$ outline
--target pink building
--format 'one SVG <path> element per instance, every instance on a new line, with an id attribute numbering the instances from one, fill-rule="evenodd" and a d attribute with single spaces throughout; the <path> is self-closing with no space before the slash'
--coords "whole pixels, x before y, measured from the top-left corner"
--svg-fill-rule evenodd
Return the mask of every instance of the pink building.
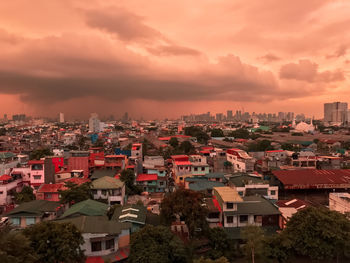
<path id="1" fill-rule="evenodd" d="M 32 160 L 28 162 L 28 164 L 30 168 L 30 184 L 34 191 L 38 190 L 39 186 L 45 182 L 44 167 L 44 160 Z"/>

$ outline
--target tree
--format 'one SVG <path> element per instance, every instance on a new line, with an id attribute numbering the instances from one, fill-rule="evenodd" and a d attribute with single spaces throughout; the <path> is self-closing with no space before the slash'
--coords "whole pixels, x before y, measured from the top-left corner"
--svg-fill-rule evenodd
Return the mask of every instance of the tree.
<path id="1" fill-rule="evenodd" d="M 29 263 L 33 263 L 37 261 L 37 256 L 35 252 L 30 245 L 29 239 L 24 236 L 20 231 L 13 230 L 9 225 L 5 224 L 0 227 L 0 262 L 5 263 L 20 263 L 24 262 Z"/>
<path id="2" fill-rule="evenodd" d="M 255 261 L 255 255 L 262 253 L 264 234 L 264 233 L 261 227 L 253 225 L 249 225 L 245 227 L 244 227 L 241 232 L 242 239 L 245 241 L 244 250 L 246 257 L 251 259 L 251 262 L 254 263 Z"/>
<path id="3" fill-rule="evenodd" d="M 211 137 L 224 137 L 224 133 L 223 133 L 222 129 L 213 129 L 211 132 Z"/>
<path id="4" fill-rule="evenodd" d="M 276 260 L 279 262 L 286 262 L 292 255 L 292 245 L 291 241 L 288 237 L 285 232 L 281 232 L 283 233 L 272 235 L 274 236 L 266 237 L 265 242 L 264 251 L 265 257 L 272 260 Z"/>
<path id="5" fill-rule="evenodd" d="M 237 244 L 232 240 L 230 240 L 225 231 L 221 228 L 217 227 L 218 228 L 210 228 L 208 232 L 209 246 L 210 244 L 211 249 L 209 253 L 208 254 L 209 257 L 213 259 L 218 259 L 224 257 L 232 261 L 234 260 L 234 259 L 237 255 L 237 250 L 235 246 Z"/>
<path id="6" fill-rule="evenodd" d="M 139 188 L 139 187 L 135 185 L 135 175 L 133 171 L 129 170 L 123 170 L 121 173 L 120 180 L 124 182 L 126 187 L 126 193 L 130 195 L 139 194 L 143 191 Z"/>
<path id="7" fill-rule="evenodd" d="M 65 184 L 66 190 L 59 190 L 59 193 L 61 197 L 60 199 L 61 203 L 75 204 L 76 203 L 92 198 L 90 189 L 91 187 L 91 183 L 86 183 L 79 185 L 76 184 L 71 182 L 66 182 Z"/>
<path id="8" fill-rule="evenodd" d="M 238 138 L 243 139 L 248 139 L 249 137 L 249 131 L 245 129 L 241 128 L 236 130 L 230 133 L 230 137 Z"/>
<path id="9" fill-rule="evenodd" d="M 76 226 L 70 223 L 58 223 L 50 221 L 46 221 L 32 225 L 23 230 L 24 235 L 30 240 L 30 244 L 38 256 L 39 262 L 55 263 L 60 262 L 84 262 L 85 258 L 83 251 L 81 250 L 81 246 L 84 242 L 83 238 Z"/>
<path id="10" fill-rule="evenodd" d="M 178 139 L 176 137 L 172 137 L 169 141 L 169 146 L 170 144 L 173 148 L 177 148 L 179 144 Z"/>
<path id="11" fill-rule="evenodd" d="M 343 214 L 323 208 L 307 207 L 309 208 L 304 209 L 293 215 L 293 216 L 288 222 L 285 230 L 287 237 L 291 239 L 292 246 L 298 255 L 306 256 L 314 260 L 333 259 L 346 255 L 349 255 L 350 249 L 350 221 Z"/>
<path id="12" fill-rule="evenodd" d="M 189 141 L 183 141 L 180 145 L 180 149 L 186 154 L 194 153 L 195 149 L 191 142 Z"/>
<path id="13" fill-rule="evenodd" d="M 208 228 L 206 217 L 208 212 L 206 208 L 202 204 L 202 200 L 203 196 L 201 193 L 180 187 L 178 190 L 172 193 L 168 193 L 163 200 L 161 204 L 161 217 L 164 222 L 169 225 L 177 219 L 177 217 L 184 221 L 189 229 L 189 231 L 192 236 L 196 234 L 200 235 L 204 233 Z"/>
<path id="14" fill-rule="evenodd" d="M 201 127 L 195 126 L 191 126 L 189 127 L 185 127 L 185 135 L 192 136 L 192 137 L 196 137 L 198 142 L 201 143 L 206 144 L 209 139 L 209 137 L 207 133 L 203 131 Z"/>
<path id="15" fill-rule="evenodd" d="M 46 148 L 40 148 L 35 150 L 30 153 L 29 158 L 31 160 L 39 160 L 44 157 L 48 156 L 52 156 L 53 154 L 53 153 L 50 149 Z"/>
<path id="16" fill-rule="evenodd" d="M 15 203 L 18 204 L 25 202 L 29 202 L 30 201 L 35 200 L 35 195 L 33 193 L 33 189 L 29 186 L 23 186 L 21 192 L 15 192 L 14 195 Z"/>
<path id="17" fill-rule="evenodd" d="M 169 230 L 169 228 L 162 226 L 155 226 L 147 225 L 139 231 L 131 235 L 131 242 L 130 244 L 131 248 L 130 255 L 128 261 L 130 263 L 141 263 L 145 262 L 160 263 L 168 263 L 177 262 L 175 263 L 187 262 L 186 255 L 186 250 L 182 241 Z"/>

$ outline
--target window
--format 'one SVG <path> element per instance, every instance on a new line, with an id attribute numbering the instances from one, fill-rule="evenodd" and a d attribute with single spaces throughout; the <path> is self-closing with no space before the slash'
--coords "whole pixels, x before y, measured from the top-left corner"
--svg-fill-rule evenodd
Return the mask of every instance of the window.
<path id="1" fill-rule="evenodd" d="M 248 215 L 241 215 L 240 218 L 240 223 L 247 223 L 248 221 Z"/>
<path id="2" fill-rule="evenodd" d="M 107 194 L 107 190 L 102 190 L 101 193 L 102 191 L 102 195 L 106 195 Z"/>
<path id="3" fill-rule="evenodd" d="M 205 167 L 202 167 L 201 170 L 204 171 L 205 171 Z"/>
<path id="4" fill-rule="evenodd" d="M 241 196 L 243 196 L 243 191 L 239 191 L 238 194 Z"/>
<path id="5" fill-rule="evenodd" d="M 0 195 L 4 194 L 3 193 L 3 191 L 0 191 Z"/>
<path id="6" fill-rule="evenodd" d="M 183 177 L 180 177 L 181 182 L 183 179 Z"/>
<path id="7" fill-rule="evenodd" d="M 233 209 L 233 203 L 227 203 L 226 206 L 227 209 Z"/>
<path id="8" fill-rule="evenodd" d="M 198 171 L 198 168 L 196 167 L 194 167 L 194 171 Z"/>
<path id="9" fill-rule="evenodd" d="M 112 239 L 106 240 L 106 249 L 110 249 L 114 248 L 114 238 Z"/>
<path id="10" fill-rule="evenodd" d="M 254 222 L 257 223 L 262 223 L 262 216 L 260 215 L 254 215 Z"/>
<path id="11" fill-rule="evenodd" d="M 271 195 L 275 195 L 276 193 L 276 191 L 275 190 L 271 190 Z"/>
<path id="12" fill-rule="evenodd" d="M 40 180 L 41 179 L 41 175 L 35 175 L 33 176 L 35 180 Z"/>
<path id="13" fill-rule="evenodd" d="M 19 226 L 20 224 L 20 218 L 16 217 L 14 217 L 10 219 L 11 223 L 16 226 Z"/>
<path id="14" fill-rule="evenodd" d="M 51 199 L 52 198 L 52 194 L 48 193 L 50 194 L 45 194 L 45 199 Z"/>
<path id="15" fill-rule="evenodd" d="M 95 196 L 97 194 L 97 190 L 95 189 L 93 189 L 92 192 Z"/>
<path id="16" fill-rule="evenodd" d="M 227 218 L 227 223 L 233 223 L 233 216 L 227 216 L 227 217 L 226 220 Z"/>
<path id="17" fill-rule="evenodd" d="M 41 164 L 33 164 L 31 168 L 31 170 L 43 170 L 43 165 Z"/>
<path id="18" fill-rule="evenodd" d="M 162 186 L 164 185 L 164 182 L 161 182 L 159 183 L 161 187 Z"/>
<path id="19" fill-rule="evenodd" d="M 35 217 L 26 217 L 26 225 L 28 226 L 34 224 L 35 224 Z"/>
<path id="20" fill-rule="evenodd" d="M 95 242 L 91 242 L 91 250 L 92 252 L 96 251 L 100 251 L 102 250 L 101 241 L 97 241 Z"/>

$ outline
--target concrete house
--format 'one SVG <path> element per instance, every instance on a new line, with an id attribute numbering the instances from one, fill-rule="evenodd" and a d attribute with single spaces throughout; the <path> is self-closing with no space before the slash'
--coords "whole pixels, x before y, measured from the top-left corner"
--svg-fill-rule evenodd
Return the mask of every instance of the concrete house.
<path id="1" fill-rule="evenodd" d="M 113 177 L 105 176 L 100 178 L 93 181 L 91 185 L 92 192 L 94 201 L 95 200 L 102 199 L 106 200 L 109 205 L 120 204 L 124 205 L 125 195 L 125 184 L 120 180 Z"/>

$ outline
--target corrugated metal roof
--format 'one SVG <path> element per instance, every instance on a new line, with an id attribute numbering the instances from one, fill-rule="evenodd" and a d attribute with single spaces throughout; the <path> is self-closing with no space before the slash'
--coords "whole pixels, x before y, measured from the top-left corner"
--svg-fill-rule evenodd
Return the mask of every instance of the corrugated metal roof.
<path id="1" fill-rule="evenodd" d="M 300 170 L 276 170 L 272 172 L 277 178 L 283 184 L 285 189 L 299 189 L 322 188 L 350 188 L 350 170 L 346 169 L 325 170 L 307 169 L 302 169 Z"/>

